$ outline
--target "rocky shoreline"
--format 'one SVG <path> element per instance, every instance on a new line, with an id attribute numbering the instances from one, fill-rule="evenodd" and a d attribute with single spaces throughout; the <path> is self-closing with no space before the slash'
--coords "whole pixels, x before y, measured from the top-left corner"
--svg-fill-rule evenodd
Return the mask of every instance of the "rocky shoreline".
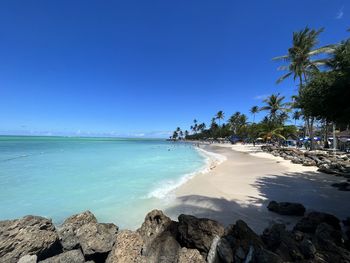
<path id="1" fill-rule="evenodd" d="M 261 147 L 262 151 L 269 153 L 277 157 L 281 157 L 286 160 L 290 160 L 291 162 L 296 164 L 300 164 L 304 166 L 317 166 L 319 171 L 324 173 L 331 174 L 337 176 L 341 176 L 347 179 L 343 182 L 332 185 L 342 191 L 350 191 L 350 154 L 340 153 L 335 153 L 331 151 L 302 151 L 298 149 L 294 148 L 289 148 L 274 146 L 267 145 Z"/>
<path id="2" fill-rule="evenodd" d="M 292 230 L 288 230 L 284 224 L 273 224 L 264 231 L 262 235 L 256 234 L 244 221 L 239 220 L 226 228 L 216 221 L 204 218 L 199 218 L 189 215 L 180 215 L 177 221 L 173 221 L 159 210 L 154 210 L 148 213 L 142 226 L 137 231 L 119 230 L 115 224 L 98 223 L 94 215 L 88 211 L 67 218 L 61 226 L 55 227 L 49 219 L 37 216 L 27 216 L 20 219 L 0 221 L 0 262 L 9 263 L 32 263 L 41 262 L 46 263 L 123 262 L 134 262 L 145 263 L 154 262 L 201 263 L 238 262 L 242 263 L 255 262 L 350 262 L 350 218 L 342 222 L 333 215 L 317 212 L 311 212 L 304 217 L 305 209 L 301 204 L 287 203 L 279 203 L 272 201 L 267 208 L 274 213 L 301 217 Z"/>

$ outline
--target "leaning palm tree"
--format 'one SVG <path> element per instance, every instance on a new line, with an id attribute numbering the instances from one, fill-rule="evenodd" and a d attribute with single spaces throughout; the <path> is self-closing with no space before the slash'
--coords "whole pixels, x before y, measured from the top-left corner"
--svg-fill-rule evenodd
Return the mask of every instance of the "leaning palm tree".
<path id="1" fill-rule="evenodd" d="M 283 60 L 289 63 L 289 64 L 285 66 L 279 67 L 279 70 L 287 70 L 288 72 L 277 80 L 277 83 L 279 83 L 293 75 L 294 80 L 299 79 L 299 92 L 303 87 L 303 82 L 306 82 L 309 75 L 314 71 L 318 71 L 320 66 L 322 66 L 326 64 L 328 60 L 323 58 L 319 59 L 320 58 L 313 59 L 315 56 L 326 53 L 333 53 L 335 49 L 336 45 L 329 45 L 318 48 L 315 48 L 318 43 L 318 39 L 319 35 L 323 32 L 323 28 L 316 30 L 306 27 L 303 30 L 293 33 L 293 43 L 292 47 L 288 49 L 288 54 L 286 55 L 273 58 L 273 60 Z M 310 133 L 311 141 L 311 149 L 313 149 L 313 126 L 314 118 L 310 116 L 305 116 L 306 124 Z"/>
<path id="2" fill-rule="evenodd" d="M 220 125 L 220 121 L 224 119 L 224 112 L 223 111 L 219 111 L 216 115 L 215 117 L 219 122 L 219 127 Z"/>
<path id="3" fill-rule="evenodd" d="M 250 112 L 253 116 L 253 123 L 255 123 L 255 117 L 256 113 L 260 112 L 259 111 L 259 107 L 257 106 L 253 106 L 250 110 Z"/>
<path id="4" fill-rule="evenodd" d="M 223 111 L 219 111 L 219 113 L 218 111 L 215 117 L 219 122 L 219 130 L 220 128 L 219 132 L 221 138 L 222 132 L 222 128 L 220 124 L 220 121 L 224 119 L 224 113 Z"/>
<path id="5" fill-rule="evenodd" d="M 259 110 L 262 111 L 269 111 L 268 116 L 271 121 L 277 121 L 279 115 L 288 111 L 289 111 L 289 103 L 284 102 L 282 101 L 286 98 L 284 96 L 280 96 L 280 94 L 273 94 L 263 101 L 266 105 L 260 108 Z"/>
<path id="6" fill-rule="evenodd" d="M 323 28 L 316 30 L 307 27 L 300 31 L 293 33 L 293 42 L 292 47 L 288 48 L 288 53 L 289 54 L 273 58 L 273 60 L 282 60 L 288 62 L 288 65 L 280 67 L 277 69 L 287 71 L 287 73 L 279 78 L 276 83 L 279 83 L 291 76 L 293 76 L 294 80 L 299 79 L 299 84 L 300 90 L 303 86 L 303 82 L 307 80 L 308 75 L 314 71 L 318 71 L 320 66 L 325 65 L 328 59 L 318 58 L 314 59 L 312 58 L 323 53 L 333 53 L 336 45 L 329 45 L 319 48 L 315 48 L 318 43 L 318 39 L 319 35 L 323 32 Z"/>
<path id="7" fill-rule="evenodd" d="M 278 140 L 283 139 L 281 140 L 286 140 L 286 139 L 282 134 L 284 130 L 284 128 L 282 127 L 277 127 L 279 128 L 267 129 L 263 130 L 260 134 L 261 137 L 266 141 L 271 141 Z"/>

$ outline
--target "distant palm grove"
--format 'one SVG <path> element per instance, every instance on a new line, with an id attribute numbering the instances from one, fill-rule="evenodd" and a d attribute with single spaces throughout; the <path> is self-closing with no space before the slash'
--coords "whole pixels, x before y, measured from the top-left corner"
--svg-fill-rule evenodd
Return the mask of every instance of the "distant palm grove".
<path id="1" fill-rule="evenodd" d="M 190 129 L 184 131 L 179 127 L 174 131 L 170 139 L 177 140 L 221 140 L 226 139 L 253 142 L 260 140 L 266 142 L 283 143 L 287 137 L 302 138 L 309 138 L 304 145 L 311 149 L 315 149 L 314 137 L 318 136 L 322 140 L 317 144 L 323 147 L 329 147 L 328 142 L 329 134 L 333 131 L 339 132 L 349 129 L 350 111 L 350 38 L 344 40 L 339 43 L 318 47 L 318 38 L 324 29 L 315 30 L 307 27 L 305 29 L 293 33 L 292 46 L 287 50 L 286 54 L 272 59 L 285 63 L 277 69 L 286 72 L 277 80 L 277 84 L 288 78 L 293 78 L 298 91 L 293 97 L 287 98 L 280 94 L 273 94 L 264 99 L 262 107 L 254 106 L 250 107 L 251 120 L 249 121 L 247 115 L 237 112 L 228 117 L 223 111 L 219 111 L 213 117 L 210 124 L 201 123 L 195 119 Z M 255 123 L 255 115 L 260 112 L 265 112 L 266 116 L 259 122 Z M 297 121 L 301 125 L 297 126 Z"/>

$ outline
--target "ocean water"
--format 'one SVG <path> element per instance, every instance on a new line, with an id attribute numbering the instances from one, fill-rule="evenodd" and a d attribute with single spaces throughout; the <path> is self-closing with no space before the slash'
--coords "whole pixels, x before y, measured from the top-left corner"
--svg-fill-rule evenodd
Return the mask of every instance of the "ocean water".
<path id="1" fill-rule="evenodd" d="M 208 162 L 208 158 L 190 144 L 168 142 L 161 140 L 151 140 L 104 138 L 33 137 L 27 136 L 0 136 L 0 219 L 8 219 L 21 217 L 28 214 L 33 214 L 52 218 L 56 224 L 60 224 L 67 216 L 86 210 L 92 211 L 101 222 L 112 222 L 123 228 L 136 228 L 142 222 L 146 212 L 154 208 L 160 208 L 172 198 L 171 191 L 189 178 L 197 171 L 204 168 Z"/>

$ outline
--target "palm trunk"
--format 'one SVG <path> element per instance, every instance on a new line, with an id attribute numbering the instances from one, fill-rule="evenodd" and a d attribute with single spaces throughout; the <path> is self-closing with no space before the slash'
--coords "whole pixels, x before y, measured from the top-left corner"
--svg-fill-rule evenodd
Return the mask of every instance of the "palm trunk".
<path id="1" fill-rule="evenodd" d="M 314 117 L 311 117 L 310 120 L 310 125 L 309 129 L 310 133 L 310 150 L 314 150 L 314 140 L 313 129 Z"/>

